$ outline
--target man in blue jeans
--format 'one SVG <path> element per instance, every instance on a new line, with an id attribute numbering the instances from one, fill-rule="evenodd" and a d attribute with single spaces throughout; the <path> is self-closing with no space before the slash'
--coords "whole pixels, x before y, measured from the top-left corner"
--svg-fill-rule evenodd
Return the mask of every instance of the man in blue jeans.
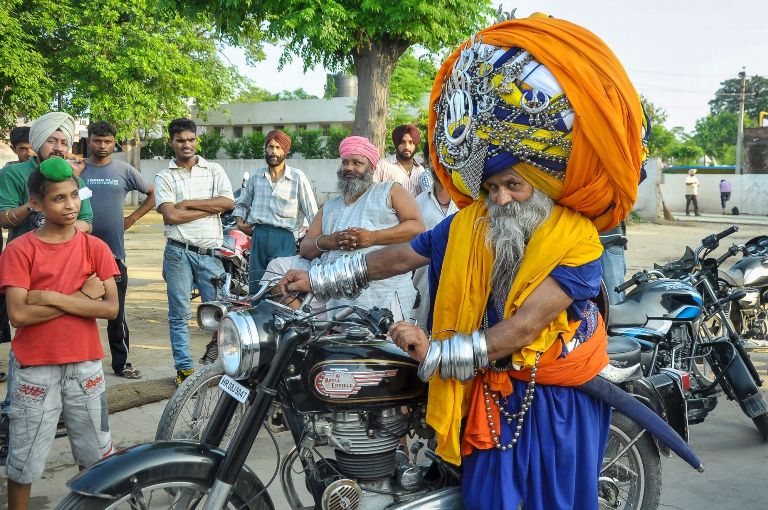
<path id="1" fill-rule="evenodd" d="M 199 289 L 202 301 L 215 299 L 215 290 L 210 279 L 223 273 L 222 263 L 214 256 L 214 250 L 222 244 L 223 236 L 220 214 L 234 208 L 234 201 L 231 185 L 222 167 L 196 155 L 196 124 L 191 119 L 174 119 L 168 126 L 169 142 L 175 153 L 175 159 L 155 176 L 155 193 L 157 209 L 163 216 L 167 241 L 163 262 L 163 277 L 166 281 L 169 311 L 170 338 L 177 376 L 176 380 L 179 385 L 194 372 L 193 360 L 190 355 L 189 342 L 190 296 L 193 286 Z"/>

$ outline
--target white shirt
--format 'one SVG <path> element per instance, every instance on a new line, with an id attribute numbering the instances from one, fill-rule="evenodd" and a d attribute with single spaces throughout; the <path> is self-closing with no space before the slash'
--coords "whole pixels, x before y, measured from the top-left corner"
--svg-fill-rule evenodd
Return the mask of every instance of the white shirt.
<path id="1" fill-rule="evenodd" d="M 234 200 L 231 184 L 224 170 L 219 164 L 208 161 L 197 155 L 197 161 L 191 170 L 178 166 L 173 158 L 169 163 L 169 166 L 156 174 L 154 181 L 156 205 L 159 209 L 161 204 L 166 203 L 176 204 L 184 200 L 201 200 L 222 197 Z M 222 244 L 223 236 L 220 215 L 216 214 L 211 214 L 204 217 L 187 223 L 174 225 L 164 225 L 164 231 L 167 238 L 188 244 L 204 248 L 215 248 Z"/>

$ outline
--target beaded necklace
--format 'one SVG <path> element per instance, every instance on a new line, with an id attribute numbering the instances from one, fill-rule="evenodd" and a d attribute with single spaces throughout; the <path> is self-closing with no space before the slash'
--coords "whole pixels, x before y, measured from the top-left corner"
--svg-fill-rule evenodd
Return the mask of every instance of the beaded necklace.
<path id="1" fill-rule="evenodd" d="M 541 355 L 541 352 L 538 352 L 531 370 L 530 379 L 525 391 L 522 404 L 519 411 L 514 413 L 509 413 L 506 409 L 508 402 L 508 397 L 502 397 L 500 392 L 492 392 L 488 384 L 483 383 L 483 392 L 488 421 L 493 441 L 496 449 L 503 451 L 510 450 L 517 444 L 524 420 L 526 414 L 532 403 L 535 391 L 535 377 Z M 506 445 L 501 444 L 500 435 L 500 431 L 497 433 L 491 410 L 491 400 L 495 403 L 499 410 L 504 420 L 511 425 L 513 420 L 517 420 L 512 440 Z M 497 367 L 494 360 L 490 362 L 490 370 L 498 372 L 505 372 L 509 369 Z M 484 332 L 487 332 L 489 323 L 486 311 L 483 316 L 482 326 Z"/>

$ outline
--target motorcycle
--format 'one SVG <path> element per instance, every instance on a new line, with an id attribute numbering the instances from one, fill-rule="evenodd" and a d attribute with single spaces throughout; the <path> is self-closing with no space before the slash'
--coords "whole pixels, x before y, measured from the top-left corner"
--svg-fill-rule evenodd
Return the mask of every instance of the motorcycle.
<path id="1" fill-rule="evenodd" d="M 460 469 L 441 460 L 428 446 L 434 434 L 426 424 L 426 383 L 417 376 L 418 364 L 385 337 L 394 317 L 388 309 L 344 307 L 327 321 L 306 311 L 311 293 L 297 310 L 263 298 L 270 287 L 265 285 L 250 299 L 254 307 L 228 313 L 220 322 L 218 339 L 224 372 L 218 386 L 223 390 L 200 441 L 163 441 L 135 446 L 100 461 L 67 482 L 72 492 L 59 504 L 58 509 L 145 508 L 160 500 L 168 501 L 168 508 L 229 508 L 274 509 L 266 487 L 244 462 L 274 403 L 278 399 L 295 445 L 280 462 L 279 480 L 291 509 L 461 509 Z M 688 436 L 679 372 L 665 371 L 646 379 L 638 370 L 613 368 L 621 375 L 615 379 L 643 403 L 637 423 L 617 411 L 611 423 L 611 436 L 599 479 L 602 508 L 653 508 L 658 502 L 661 481 L 658 454 L 669 446 L 682 456 L 681 437 Z M 625 339 L 621 345 L 614 343 L 613 356 L 623 363 L 637 364 L 641 349 L 633 339 Z M 218 448 L 240 405 L 247 408 L 225 452 Z M 303 472 L 313 506 L 304 506 L 292 477 L 297 469 Z M 657 434 L 665 443 L 659 445 L 645 430 L 654 419 L 664 425 L 667 435 Z M 412 459 L 399 449 L 405 436 L 415 438 L 411 444 Z M 689 450 L 686 460 L 700 470 L 701 464 Z M 333 452 L 332 458 L 317 449 L 327 445 Z M 428 464 L 415 462 L 421 449 Z M 632 397 L 617 389 L 622 397 L 636 404 Z M 670 428 L 654 412 L 669 419 Z"/>
<path id="2" fill-rule="evenodd" d="M 759 389 L 762 382 L 725 310 L 728 305 L 743 298 L 746 291 L 739 291 L 720 297 L 717 293 L 717 266 L 730 255 L 730 251 L 718 259 L 706 257 L 719 246 L 719 241 L 738 230 L 735 226 L 720 233 L 707 236 L 695 251 L 688 247 L 680 260 L 659 266 L 655 270 L 638 272 L 629 280 L 616 288 L 618 292 L 634 287 L 619 304 L 611 306 L 608 327 L 609 333 L 632 337 L 640 343 L 642 370 L 647 377 L 666 369 L 681 370 L 694 375 L 686 395 L 689 423 L 701 423 L 717 404 L 720 387 L 728 399 L 736 400 L 764 437 L 768 440 L 768 406 Z M 724 326 L 721 336 L 713 335 L 707 325 L 715 318 Z M 712 370 L 714 378 L 708 377 L 707 370 Z"/>
<path id="3" fill-rule="evenodd" d="M 719 295 L 726 295 L 738 290 L 745 290 L 746 294 L 740 299 L 732 302 L 728 315 L 735 329 L 742 337 L 759 341 L 768 341 L 768 236 L 759 236 L 749 240 L 744 246 L 734 246 L 730 249 L 732 254 L 743 253 L 743 258 L 727 269 L 718 268 L 719 290 Z"/>

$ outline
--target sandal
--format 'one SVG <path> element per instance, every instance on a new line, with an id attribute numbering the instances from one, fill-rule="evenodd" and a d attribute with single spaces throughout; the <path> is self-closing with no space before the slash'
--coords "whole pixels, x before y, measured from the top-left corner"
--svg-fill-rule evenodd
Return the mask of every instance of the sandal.
<path id="1" fill-rule="evenodd" d="M 142 374 L 139 370 L 135 368 L 128 364 L 122 371 L 121 373 L 115 373 L 119 377 L 123 377 L 127 379 L 138 379 L 142 378 Z"/>

